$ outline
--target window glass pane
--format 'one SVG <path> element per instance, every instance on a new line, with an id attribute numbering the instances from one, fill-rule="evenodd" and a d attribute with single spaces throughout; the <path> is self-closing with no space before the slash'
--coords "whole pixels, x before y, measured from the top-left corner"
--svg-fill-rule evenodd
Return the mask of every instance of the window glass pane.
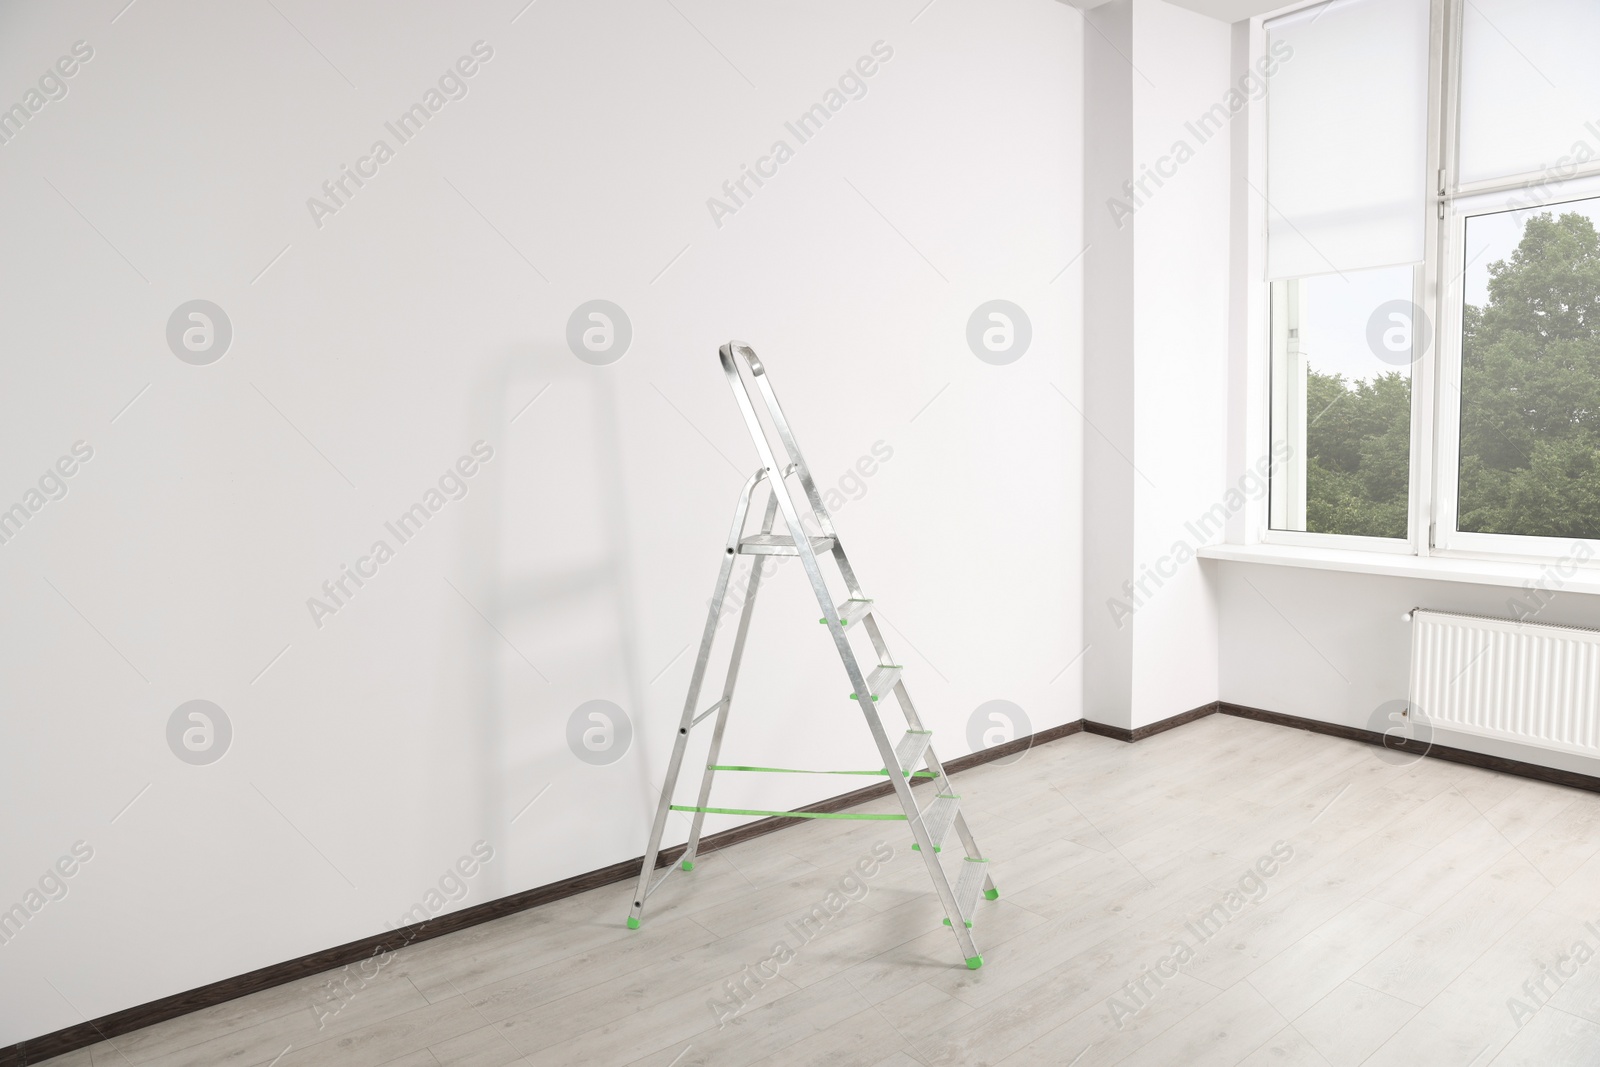
<path id="1" fill-rule="evenodd" d="M 1272 453 L 1279 458 L 1270 479 L 1270 524 L 1273 529 L 1397 538 L 1408 535 L 1411 365 L 1429 343 L 1427 320 L 1413 306 L 1413 268 L 1391 268 L 1279 281 L 1272 285 Z"/>
<path id="2" fill-rule="evenodd" d="M 1268 239 L 1267 277 L 1279 279 L 1421 261 L 1426 213 L 1427 81 L 1429 57 L 1429 9 L 1426 0 L 1335 0 L 1267 22 L 1266 186 Z"/>
<path id="3" fill-rule="evenodd" d="M 1549 171 L 1555 178 L 1571 177 L 1570 167 L 1600 158 L 1600 66 L 1593 55 L 1600 38 L 1600 4 L 1594 0 L 1472 0 L 1464 5 L 1459 165 L 1462 182 Z"/>
<path id="4" fill-rule="evenodd" d="M 1471 532 L 1573 538 L 1600 538 L 1600 232 L 1600 197 L 1550 205 L 1530 211 L 1506 211 L 1467 217 L 1465 245 L 1473 257 L 1464 274 L 1458 529 Z"/>

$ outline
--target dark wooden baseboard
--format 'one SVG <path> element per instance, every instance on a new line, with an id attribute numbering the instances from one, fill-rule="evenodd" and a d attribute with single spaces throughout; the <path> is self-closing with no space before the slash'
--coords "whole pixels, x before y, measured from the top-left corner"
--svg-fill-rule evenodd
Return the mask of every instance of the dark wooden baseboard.
<path id="1" fill-rule="evenodd" d="M 1216 713 L 1219 709 L 1219 702 L 1213 702 L 1135 729 L 1128 729 L 1085 720 L 1083 724 L 1083 731 L 1130 743 L 1170 730 Z"/>
<path id="2" fill-rule="evenodd" d="M 1600 777 L 1552 768 L 1504 757 L 1494 756 L 1427 742 L 1390 738 L 1379 732 L 1233 704 L 1219 702 L 1217 710 L 1225 714 L 1356 741 L 1509 774 L 1543 782 L 1600 793 Z"/>
<path id="3" fill-rule="evenodd" d="M 275 986 L 294 981 L 593 889 L 636 877 L 644 858 L 640 856 L 566 879 L 479 904 L 426 921 L 323 950 L 123 1010 L 0 1049 L 0 1067 L 23 1067 L 173 1018 Z M 943 763 L 951 775 L 1080 732 L 1085 726 L 1080 719 Z M 779 830 L 802 821 L 779 816 L 761 819 L 702 838 L 698 850 L 702 855 Z M 884 781 L 795 810 L 808 813 L 834 813 L 893 793 L 892 783 Z M 657 858 L 657 868 L 674 863 L 684 854 L 685 845 L 662 849 Z"/>

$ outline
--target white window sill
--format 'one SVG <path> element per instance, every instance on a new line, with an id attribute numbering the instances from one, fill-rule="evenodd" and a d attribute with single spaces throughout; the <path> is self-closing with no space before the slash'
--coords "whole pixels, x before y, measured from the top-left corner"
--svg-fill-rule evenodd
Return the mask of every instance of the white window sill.
<path id="1" fill-rule="evenodd" d="M 1561 566 L 1574 573 L 1562 575 L 1554 564 L 1493 559 L 1437 556 L 1421 557 L 1408 554 L 1355 551 L 1346 549 L 1313 548 L 1262 543 L 1253 545 L 1218 544 L 1200 548 L 1197 555 L 1205 559 L 1412 578 L 1429 579 L 1521 589 L 1525 582 L 1544 582 L 1546 588 L 1566 592 L 1600 594 L 1600 569 L 1566 562 Z"/>

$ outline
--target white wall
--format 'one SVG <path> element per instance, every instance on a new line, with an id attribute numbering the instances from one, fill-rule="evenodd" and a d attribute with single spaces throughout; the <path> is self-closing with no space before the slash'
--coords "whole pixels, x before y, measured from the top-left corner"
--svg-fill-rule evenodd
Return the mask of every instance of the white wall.
<path id="1" fill-rule="evenodd" d="M 80 839 L 94 854 L 0 951 L 0 1046 L 394 925 L 478 839 L 496 850 L 455 908 L 555 880 L 640 853 L 737 487 L 755 462 L 713 357 L 729 336 L 751 341 L 766 359 L 819 478 L 836 485 L 879 440 L 892 452 L 835 517 L 946 755 L 964 753 L 969 713 L 994 697 L 1017 702 L 1036 731 L 1081 716 L 1077 672 L 1060 670 L 1081 646 L 1080 429 L 1063 398 L 1081 396 L 1079 317 L 1081 226 L 1081 15 L 1047 0 L 826 3 L 791 10 L 698 0 L 671 5 L 553 0 L 433 5 L 110 2 L 10 5 L 0 17 L 0 104 L 8 106 L 81 39 L 94 54 L 0 151 L 0 313 L 7 325 L 0 407 L 0 507 L 19 500 L 76 440 L 94 449 L 68 487 L 0 548 L 0 750 L 0 908 L 18 901 Z M 763 594 L 726 754 L 751 763 L 870 767 L 875 755 L 793 564 Z M 705 200 L 752 162 L 880 39 L 894 56 L 738 213 L 714 225 Z M 320 629 L 305 602 L 352 564 L 478 440 L 495 458 Z M 632 347 L 611 367 L 580 363 L 564 342 L 568 314 L 594 297 L 616 301 L 632 319 Z M 621 704 L 637 730 L 628 754 L 608 767 L 579 762 L 565 742 L 570 712 L 597 697 Z M 1027 309 L 1033 347 L 1008 367 L 979 362 L 964 340 L 968 315 L 994 297 Z M 220 762 L 192 767 L 169 751 L 165 727 L 176 706 L 198 697 L 225 709 L 234 737 Z M 221 361 L 194 367 L 167 348 L 168 315 L 195 297 L 221 305 L 235 334 Z M 398 147 L 384 128 L 480 40 L 494 53 L 412 141 Z M 337 213 L 315 224 L 305 201 L 382 137 L 397 151 Z M 719 801 L 787 808 L 834 793 L 834 781 L 782 778 L 728 784 Z"/>
<path id="2" fill-rule="evenodd" d="M 1085 703 L 1091 720 L 1133 729 L 1217 699 L 1215 593 L 1192 553 L 1202 542 L 1184 526 L 1222 497 L 1226 464 L 1226 424 L 1229 132 L 1225 129 L 1203 142 L 1186 126 L 1224 96 L 1229 85 L 1230 39 L 1228 26 L 1159 0 L 1116 0 L 1086 13 L 1100 33 L 1086 39 L 1086 67 L 1092 79 L 1085 110 L 1091 142 L 1086 163 L 1086 227 L 1090 240 L 1086 286 L 1086 452 Z"/>
<path id="3" fill-rule="evenodd" d="M 1504 618 L 1513 616 L 1507 601 L 1524 596 L 1520 588 L 1324 571 L 1284 566 L 1205 561 L 1218 583 L 1223 623 L 1220 662 L 1223 701 L 1356 728 L 1383 731 L 1391 725 L 1377 714 L 1386 703 L 1408 698 L 1411 628 L 1401 617 L 1415 607 Z M 1434 728 L 1433 743 L 1599 776 L 1600 761 Z M 1600 608 L 1591 594 L 1557 593 L 1538 614 L 1540 624 L 1600 626 Z"/>
<path id="4" fill-rule="evenodd" d="M 1134 386 L 1135 291 L 1134 286 L 1135 220 L 1115 218 L 1105 206 L 1132 174 L 1134 125 L 1133 0 L 1115 0 L 1086 13 L 1084 119 L 1084 378 L 1082 443 L 1084 458 L 1083 624 L 1082 679 L 1085 716 L 1092 721 L 1127 727 L 1132 712 L 1133 638 L 1125 620 L 1105 610 L 1133 570 L 1135 473 L 1129 465 L 1137 428 Z"/>
<path id="5" fill-rule="evenodd" d="M 1147 182 L 1150 194 L 1132 219 L 1136 234 L 1136 290 L 1135 387 L 1138 432 L 1134 450 L 1136 527 L 1134 580 L 1150 592 L 1133 618 L 1134 654 L 1131 725 L 1135 728 L 1217 700 L 1217 617 L 1214 593 L 1197 559 L 1188 556 L 1200 543 L 1185 526 L 1207 511 L 1223 495 L 1225 473 L 1230 132 L 1227 127 L 1202 142 L 1192 129 L 1195 120 L 1229 91 L 1230 39 L 1228 25 L 1158 0 L 1134 4 L 1135 35 L 1143 44 L 1136 59 L 1141 72 L 1132 79 L 1136 113 L 1134 146 L 1136 175 L 1155 170 L 1162 183 Z"/>

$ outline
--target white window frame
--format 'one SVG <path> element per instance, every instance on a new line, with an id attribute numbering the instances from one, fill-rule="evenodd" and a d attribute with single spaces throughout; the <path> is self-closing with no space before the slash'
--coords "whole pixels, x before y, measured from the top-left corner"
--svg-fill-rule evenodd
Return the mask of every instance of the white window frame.
<path id="1" fill-rule="evenodd" d="M 1271 529 L 1269 502 L 1263 499 L 1246 514 L 1245 543 L 1444 558 L 1521 561 L 1568 560 L 1582 542 L 1600 565 L 1600 540 L 1579 541 L 1557 538 L 1461 532 L 1456 529 L 1460 416 L 1461 328 L 1466 218 L 1504 208 L 1487 206 L 1486 196 L 1519 194 L 1526 204 L 1534 187 L 1550 183 L 1530 207 L 1600 196 L 1600 161 L 1552 183 L 1547 171 L 1463 184 L 1457 178 L 1462 30 L 1466 0 L 1431 0 L 1427 172 L 1437 180 L 1428 197 L 1424 262 L 1414 270 L 1413 302 L 1433 317 L 1433 344 L 1411 365 L 1412 393 L 1408 536 L 1395 539 Z M 1250 180 L 1245 308 L 1248 407 L 1251 420 L 1244 437 L 1248 456 L 1268 456 L 1273 437 L 1271 283 L 1265 281 L 1267 203 L 1265 135 L 1269 92 L 1250 106 L 1246 168 Z M 1325 0 L 1300 0 L 1250 20 L 1248 62 L 1265 56 L 1265 22 L 1321 3 Z"/>

